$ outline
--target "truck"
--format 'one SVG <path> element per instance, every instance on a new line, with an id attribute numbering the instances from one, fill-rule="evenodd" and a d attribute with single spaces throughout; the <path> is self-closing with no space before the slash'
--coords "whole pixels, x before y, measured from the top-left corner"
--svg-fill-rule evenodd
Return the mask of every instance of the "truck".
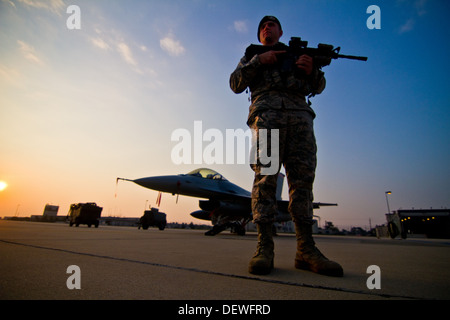
<path id="1" fill-rule="evenodd" d="M 146 230 L 151 226 L 155 226 L 159 228 L 159 230 L 164 230 L 166 226 L 167 222 L 166 218 L 166 214 L 162 212 L 161 211 L 160 213 L 158 208 L 150 208 L 150 210 L 146 210 L 144 211 L 144 215 L 140 218 L 139 223 L 139 230 L 142 225 L 142 229 Z"/>
<path id="2" fill-rule="evenodd" d="M 91 202 L 86 203 L 79 203 L 71 205 L 67 217 L 69 221 L 69 226 L 71 227 L 75 224 L 76 227 L 79 227 L 80 224 L 87 224 L 88 227 L 95 226 L 97 229 L 99 225 L 99 220 L 103 208 L 96 205 L 98 204 Z"/>

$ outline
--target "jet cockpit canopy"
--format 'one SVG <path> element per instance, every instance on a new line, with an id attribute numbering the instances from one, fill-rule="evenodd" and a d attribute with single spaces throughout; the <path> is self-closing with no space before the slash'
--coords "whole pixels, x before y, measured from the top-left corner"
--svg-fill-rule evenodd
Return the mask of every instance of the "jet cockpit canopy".
<path id="1" fill-rule="evenodd" d="M 224 181 L 228 180 L 222 176 L 222 175 L 215 171 L 207 168 L 199 168 L 201 169 L 196 169 L 186 174 L 186 175 L 191 176 L 201 177 L 202 178 L 216 180 L 226 180 Z"/>

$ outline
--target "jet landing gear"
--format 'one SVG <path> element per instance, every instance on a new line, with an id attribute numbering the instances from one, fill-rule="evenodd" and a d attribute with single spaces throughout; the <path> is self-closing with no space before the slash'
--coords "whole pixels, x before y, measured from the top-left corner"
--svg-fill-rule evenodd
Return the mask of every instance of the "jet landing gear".
<path id="1" fill-rule="evenodd" d="M 214 236 L 227 229 L 227 228 L 231 228 L 231 233 L 236 233 L 237 235 L 244 236 L 246 232 L 244 227 L 241 223 L 237 222 L 232 222 L 228 223 L 219 225 L 214 225 L 213 228 L 205 233 L 206 236 Z"/>
<path id="2" fill-rule="evenodd" d="M 228 227 L 225 225 L 214 225 L 213 228 L 205 233 L 206 236 L 214 236 L 225 230 Z"/>
<path id="3" fill-rule="evenodd" d="M 240 236 L 244 236 L 246 232 L 245 227 L 246 226 L 240 223 L 236 222 L 231 224 L 231 232 L 234 233 L 235 233 Z"/>

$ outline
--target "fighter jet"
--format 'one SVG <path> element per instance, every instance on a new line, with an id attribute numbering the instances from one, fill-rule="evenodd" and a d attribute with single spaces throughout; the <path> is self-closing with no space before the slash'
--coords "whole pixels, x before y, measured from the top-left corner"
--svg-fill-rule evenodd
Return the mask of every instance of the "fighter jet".
<path id="1" fill-rule="evenodd" d="M 117 182 L 121 180 L 133 182 L 143 187 L 161 192 L 200 198 L 208 200 L 199 200 L 199 205 L 200 209 L 191 213 L 192 216 L 198 219 L 211 221 L 213 225 L 212 229 L 204 234 L 213 236 L 228 228 L 230 228 L 240 235 L 245 235 L 245 225 L 252 220 L 251 203 L 251 193 L 227 180 L 223 175 L 211 169 L 205 168 L 200 168 L 186 174 L 149 177 L 131 180 L 132 179 L 117 178 Z M 280 173 L 278 178 L 277 199 L 278 211 L 275 218 L 275 222 L 283 222 L 290 221 L 291 217 L 288 211 L 288 201 L 281 200 L 281 195 L 284 175 Z M 314 202 L 313 205 L 315 209 L 325 206 L 336 206 L 338 204 Z"/>

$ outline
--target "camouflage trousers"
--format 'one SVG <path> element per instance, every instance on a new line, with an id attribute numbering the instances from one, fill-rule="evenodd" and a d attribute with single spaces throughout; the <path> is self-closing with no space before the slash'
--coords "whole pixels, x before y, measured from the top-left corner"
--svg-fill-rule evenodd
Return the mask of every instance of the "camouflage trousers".
<path id="1" fill-rule="evenodd" d="M 262 112 L 258 112 L 249 119 L 248 125 L 255 132 L 254 139 L 259 137 L 260 128 L 265 130 L 270 136 L 270 129 L 278 129 L 279 141 L 279 157 L 277 173 L 272 175 L 263 175 L 260 170 L 265 166 L 259 160 L 251 166 L 255 174 L 252 190 L 252 210 L 254 223 L 268 223 L 273 222 L 277 209 L 276 193 L 278 173 L 282 164 L 285 168 L 289 191 L 289 203 L 288 210 L 294 222 L 312 223 L 313 211 L 313 184 L 315 177 L 315 171 L 317 162 L 316 157 L 317 149 L 313 126 L 314 116 L 306 111 L 285 110 L 269 110 Z"/>

